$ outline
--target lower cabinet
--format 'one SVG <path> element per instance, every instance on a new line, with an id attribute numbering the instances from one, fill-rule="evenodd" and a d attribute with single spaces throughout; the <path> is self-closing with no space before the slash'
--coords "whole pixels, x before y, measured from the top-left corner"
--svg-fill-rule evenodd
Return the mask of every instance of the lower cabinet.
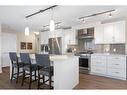
<path id="1" fill-rule="evenodd" d="M 91 72 L 97 73 L 100 74 L 98 73 L 105 74 L 106 74 L 106 68 L 104 67 L 92 66 L 91 67 Z"/>
<path id="2" fill-rule="evenodd" d="M 91 74 L 95 74 L 108 77 L 119 79 L 126 80 L 126 56 L 124 55 L 94 55 L 94 53 L 91 57 Z M 97 65 L 97 62 L 100 62 L 98 63 Z M 103 64 L 99 64 L 100 63 L 102 63 Z M 97 61 L 98 59 L 99 61 Z"/>
<path id="3" fill-rule="evenodd" d="M 120 69 L 118 69 L 112 68 L 114 69 L 109 68 L 108 70 L 107 68 L 107 74 L 111 76 L 117 77 L 123 79 L 127 78 L 126 77 L 126 70 L 124 69 L 125 70 Z"/>

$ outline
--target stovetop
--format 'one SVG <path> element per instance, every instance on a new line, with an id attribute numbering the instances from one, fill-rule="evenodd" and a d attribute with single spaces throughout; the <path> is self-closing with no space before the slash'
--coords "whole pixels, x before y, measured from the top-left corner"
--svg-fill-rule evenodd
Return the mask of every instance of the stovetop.
<path id="1" fill-rule="evenodd" d="M 92 56 L 90 55 L 94 53 L 91 51 L 80 51 L 82 52 L 77 52 L 79 53 L 75 54 L 81 57 L 87 57 Z"/>

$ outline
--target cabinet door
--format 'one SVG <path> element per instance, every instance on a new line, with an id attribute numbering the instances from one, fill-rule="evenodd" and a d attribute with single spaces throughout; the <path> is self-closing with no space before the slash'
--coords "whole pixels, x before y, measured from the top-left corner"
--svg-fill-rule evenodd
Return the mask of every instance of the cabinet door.
<path id="1" fill-rule="evenodd" d="M 114 42 L 114 24 L 110 23 L 108 24 L 104 24 L 104 42 L 105 44 L 109 44 Z"/>
<path id="2" fill-rule="evenodd" d="M 98 55 L 92 55 L 91 58 L 91 72 L 94 73 L 102 74 L 106 74 L 106 56 Z"/>
<path id="3" fill-rule="evenodd" d="M 124 69 L 126 68 L 126 57 L 124 56 L 108 56 L 107 59 L 107 67 L 110 68 Z"/>
<path id="4" fill-rule="evenodd" d="M 104 34 L 103 29 L 103 25 L 98 25 L 100 26 L 96 26 L 95 29 L 94 38 L 95 36 L 95 44 L 103 44 L 104 40 Z"/>
<path id="5" fill-rule="evenodd" d="M 66 44 L 76 44 L 76 40 L 75 31 L 72 30 L 74 29 L 67 29 L 69 30 L 64 30 L 65 34 L 64 32 L 65 36 L 64 36 Z"/>
<path id="6" fill-rule="evenodd" d="M 121 22 L 116 22 L 114 25 L 114 32 L 115 42 L 113 43 L 125 43 L 125 21 L 119 21 Z"/>
<path id="7" fill-rule="evenodd" d="M 126 70 L 118 69 L 112 69 L 108 68 L 107 71 L 107 73 L 109 76 L 120 77 L 124 79 L 126 79 Z"/>
<path id="8" fill-rule="evenodd" d="M 94 55 L 96 56 L 91 56 L 91 66 L 97 66 L 102 67 L 100 66 L 105 67 L 106 67 L 106 56 Z"/>
<path id="9" fill-rule="evenodd" d="M 92 66 L 91 69 L 92 74 L 93 73 L 102 74 L 106 74 L 106 67 L 104 67 Z"/>
<path id="10" fill-rule="evenodd" d="M 41 44 L 48 44 L 48 37 L 49 39 L 48 31 L 44 32 L 42 32 L 41 35 Z"/>
<path id="11" fill-rule="evenodd" d="M 69 37 L 69 44 L 76 44 L 76 33 L 74 29 L 68 29 L 70 30 Z"/>

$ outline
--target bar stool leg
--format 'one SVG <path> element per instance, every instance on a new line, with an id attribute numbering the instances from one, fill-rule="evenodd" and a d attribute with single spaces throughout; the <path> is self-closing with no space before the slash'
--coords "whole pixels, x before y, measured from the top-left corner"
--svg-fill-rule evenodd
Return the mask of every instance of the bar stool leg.
<path id="1" fill-rule="evenodd" d="M 49 75 L 49 84 L 51 90 L 51 75 Z"/>
<path id="2" fill-rule="evenodd" d="M 12 82 L 14 70 L 14 67 L 12 67 L 11 79 Z"/>
<path id="3" fill-rule="evenodd" d="M 45 77 L 46 76 L 42 75 L 43 79 L 43 83 L 45 83 Z"/>
<path id="4" fill-rule="evenodd" d="M 30 78 L 29 89 L 31 89 L 32 77 L 32 71 L 30 69 Z"/>
<path id="5" fill-rule="evenodd" d="M 23 87 L 25 76 L 25 70 L 23 70 L 23 74 L 22 85 Z"/>
<path id="6" fill-rule="evenodd" d="M 36 69 L 35 71 L 35 82 L 36 80 Z"/>
<path id="7" fill-rule="evenodd" d="M 40 75 L 38 71 L 38 89 L 40 89 Z"/>
<path id="8" fill-rule="evenodd" d="M 19 68 L 17 68 L 17 78 L 16 83 L 18 83 L 19 75 Z"/>

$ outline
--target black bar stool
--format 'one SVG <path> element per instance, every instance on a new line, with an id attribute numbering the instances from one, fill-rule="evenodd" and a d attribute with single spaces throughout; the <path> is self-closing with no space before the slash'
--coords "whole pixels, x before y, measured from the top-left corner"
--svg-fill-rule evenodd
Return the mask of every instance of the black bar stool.
<path id="1" fill-rule="evenodd" d="M 20 53 L 21 62 L 25 63 L 23 65 L 23 74 L 22 85 L 22 87 L 25 81 L 26 83 L 28 82 L 24 80 L 28 78 L 29 78 L 29 89 L 31 88 L 31 83 L 35 81 L 36 81 L 36 77 L 37 64 L 32 64 L 31 61 L 29 54 L 30 53 Z M 35 78 L 35 80 L 32 80 L 32 76 L 34 76 Z M 34 73 L 33 74 L 33 72 L 34 72 Z M 29 74 L 29 77 L 28 76 Z"/>
<path id="2" fill-rule="evenodd" d="M 39 89 L 41 85 L 45 84 L 45 82 L 49 81 L 49 88 L 52 89 L 54 88 L 51 86 L 51 82 L 54 82 L 52 81 L 53 71 L 53 66 L 51 66 L 50 61 L 49 55 L 43 54 L 36 54 L 35 57 L 36 57 L 36 61 L 38 66 L 38 89 Z M 46 76 L 50 79 L 46 80 L 45 80 L 45 76 Z M 40 82 L 41 79 L 43 79 L 43 82 Z"/>
<path id="3" fill-rule="evenodd" d="M 19 71 L 21 67 L 22 69 L 23 67 L 23 63 L 18 61 L 18 58 L 16 52 L 9 52 L 9 56 L 11 61 L 12 67 L 11 81 L 14 79 L 12 78 L 16 79 L 16 83 L 18 83 L 19 75 L 19 74 L 24 73 Z M 16 68 L 17 69 L 17 73 L 14 73 L 14 69 Z M 16 75 L 16 76 L 15 77 L 15 75 Z"/>

